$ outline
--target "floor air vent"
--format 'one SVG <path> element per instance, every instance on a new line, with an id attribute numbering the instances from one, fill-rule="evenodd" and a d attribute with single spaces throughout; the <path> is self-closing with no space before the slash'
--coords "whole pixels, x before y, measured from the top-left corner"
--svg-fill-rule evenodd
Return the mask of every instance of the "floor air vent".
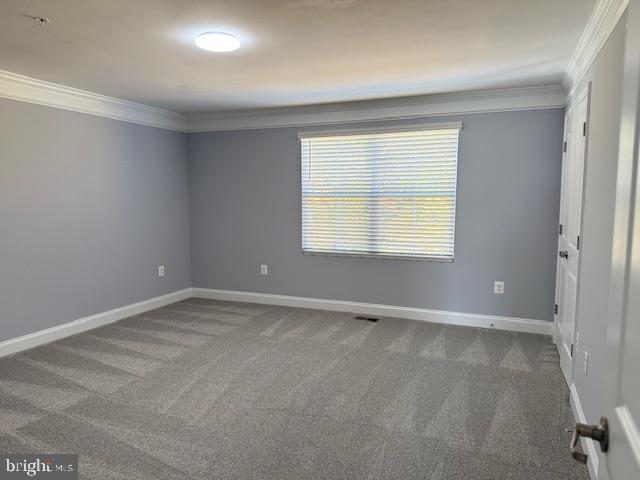
<path id="1" fill-rule="evenodd" d="M 363 320 L 373 322 L 377 322 L 378 320 L 379 319 L 375 317 L 359 316 L 355 316 L 354 318 L 358 320 Z"/>

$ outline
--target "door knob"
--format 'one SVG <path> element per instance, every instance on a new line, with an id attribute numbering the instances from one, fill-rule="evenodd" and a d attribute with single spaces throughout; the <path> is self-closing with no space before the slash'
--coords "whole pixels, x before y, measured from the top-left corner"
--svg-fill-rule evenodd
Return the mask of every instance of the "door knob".
<path id="1" fill-rule="evenodd" d="M 580 423 L 576 423 L 576 427 L 573 434 L 570 444 L 570 449 L 572 457 L 579 462 L 584 464 L 587 462 L 588 456 L 580 450 L 578 443 L 579 437 L 590 438 L 598 442 L 603 453 L 608 451 L 609 436 L 608 421 L 606 417 L 600 417 L 600 425 L 589 425 Z"/>
<path id="2" fill-rule="evenodd" d="M 567 259 L 568 257 L 568 251 L 566 250 L 562 251 L 559 251 L 559 257 Z"/>

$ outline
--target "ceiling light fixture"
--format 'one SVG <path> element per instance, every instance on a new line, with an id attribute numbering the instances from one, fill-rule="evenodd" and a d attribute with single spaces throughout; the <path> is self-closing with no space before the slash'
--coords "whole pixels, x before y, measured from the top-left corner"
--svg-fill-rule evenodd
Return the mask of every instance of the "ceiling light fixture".
<path id="1" fill-rule="evenodd" d="M 195 40 L 195 44 L 200 48 L 208 51 L 217 52 L 229 52 L 237 50 L 240 46 L 240 40 L 236 37 L 228 33 L 220 32 L 207 32 L 199 35 Z"/>

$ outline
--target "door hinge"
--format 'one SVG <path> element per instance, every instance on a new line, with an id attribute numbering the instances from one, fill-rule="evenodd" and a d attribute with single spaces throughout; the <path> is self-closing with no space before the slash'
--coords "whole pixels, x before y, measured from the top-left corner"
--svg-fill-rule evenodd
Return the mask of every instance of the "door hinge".
<path id="1" fill-rule="evenodd" d="M 555 304 L 554 307 L 554 314 L 556 314 L 557 316 L 558 312 L 558 304 Z"/>
<path id="2" fill-rule="evenodd" d="M 583 125 L 583 137 L 586 137 L 587 123 L 588 122 L 584 122 Z"/>
<path id="3" fill-rule="evenodd" d="M 572 343 L 570 349 L 570 355 L 572 359 L 573 356 L 573 349 L 574 345 Z"/>
<path id="4" fill-rule="evenodd" d="M 579 235 L 577 236 L 576 249 L 579 250 L 580 248 L 580 237 Z"/>
<path id="5" fill-rule="evenodd" d="M 562 235 L 563 231 L 563 225 L 561 224 L 559 225 L 558 234 L 561 235 Z"/>
<path id="6" fill-rule="evenodd" d="M 566 153 L 567 151 L 567 141 L 564 141 L 563 144 L 563 153 Z"/>

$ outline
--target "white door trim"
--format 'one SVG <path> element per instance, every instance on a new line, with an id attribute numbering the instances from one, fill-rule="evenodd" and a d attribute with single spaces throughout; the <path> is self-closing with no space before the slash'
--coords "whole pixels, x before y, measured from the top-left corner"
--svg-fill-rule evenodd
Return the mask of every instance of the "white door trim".
<path id="1" fill-rule="evenodd" d="M 627 439 L 630 445 L 636 461 L 640 466 L 640 430 L 635 422 L 629 408 L 625 405 L 616 407 L 615 411 Z"/>

